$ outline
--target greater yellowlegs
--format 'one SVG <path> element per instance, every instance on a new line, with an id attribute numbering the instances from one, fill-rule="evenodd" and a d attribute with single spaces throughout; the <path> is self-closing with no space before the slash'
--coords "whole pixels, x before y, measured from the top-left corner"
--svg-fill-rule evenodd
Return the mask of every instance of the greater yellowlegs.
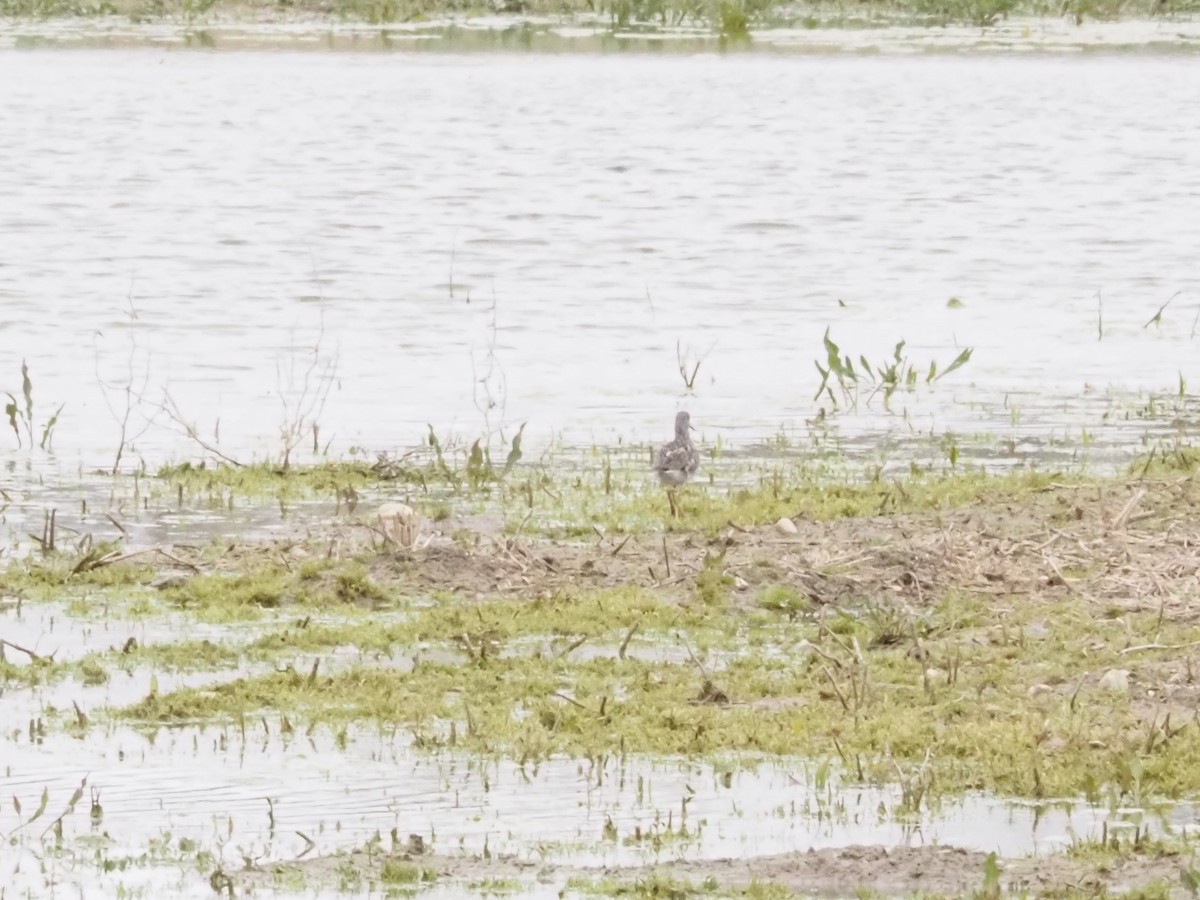
<path id="1" fill-rule="evenodd" d="M 675 493 L 677 488 L 691 480 L 698 470 L 700 459 L 699 453 L 690 438 L 690 414 L 686 411 L 681 411 L 676 415 L 674 440 L 661 447 L 653 468 L 660 482 L 667 487 L 672 516 L 678 516 L 678 508 Z"/>

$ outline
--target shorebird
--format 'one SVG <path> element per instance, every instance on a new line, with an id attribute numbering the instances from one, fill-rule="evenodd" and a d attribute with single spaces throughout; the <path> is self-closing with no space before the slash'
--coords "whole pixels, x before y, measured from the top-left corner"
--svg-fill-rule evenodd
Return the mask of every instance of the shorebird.
<path id="1" fill-rule="evenodd" d="M 686 411 L 681 411 L 676 415 L 674 440 L 661 447 L 653 469 L 659 480 L 667 489 L 672 515 L 678 518 L 678 506 L 676 496 L 676 489 L 689 481 L 697 472 L 700 460 L 699 454 L 690 437 L 690 414 Z"/>

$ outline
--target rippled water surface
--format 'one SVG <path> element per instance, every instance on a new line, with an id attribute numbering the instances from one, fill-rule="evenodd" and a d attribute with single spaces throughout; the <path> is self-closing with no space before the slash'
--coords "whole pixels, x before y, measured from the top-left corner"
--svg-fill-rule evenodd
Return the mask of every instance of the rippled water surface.
<path id="1" fill-rule="evenodd" d="M 689 406 L 704 430 L 752 441 L 812 417 L 825 327 L 850 352 L 879 360 L 904 336 L 914 362 L 947 364 L 964 345 L 977 348 L 971 364 L 905 405 L 918 429 L 1031 430 L 1098 423 L 1110 390 L 1170 390 L 1195 379 L 1197 201 L 1200 196 L 1200 71 L 1188 55 L 955 56 L 604 55 L 194 52 L 151 47 L 116 50 L 36 50 L 0 52 L 0 339 L 0 385 L 19 394 L 21 357 L 28 359 L 41 418 L 66 401 L 54 442 L 63 458 L 108 461 L 119 434 L 97 375 L 120 413 L 127 381 L 155 403 L 168 388 L 185 416 L 231 451 L 274 450 L 284 394 L 296 399 L 316 341 L 337 377 L 319 421 L 335 448 L 407 445 L 434 427 L 478 434 L 491 396 L 490 423 L 530 421 L 529 435 L 578 442 L 659 436 L 683 396 L 676 349 L 704 359 Z M 180 453 L 189 442 L 162 416 L 137 444 L 151 459 Z M 1142 325 L 1179 290 L 1158 327 Z M 1104 340 L 1097 341 L 1098 290 L 1102 291 Z"/>
<path id="2" fill-rule="evenodd" d="M 171 890 L 203 897 L 200 886 L 214 864 L 235 868 L 249 860 L 289 860 L 308 853 L 327 854 L 363 845 L 374 836 L 421 834 L 442 854 L 495 854 L 529 861 L 531 876 L 539 863 L 567 862 L 585 866 L 628 866 L 679 859 L 716 859 L 875 843 L 893 847 L 944 844 L 1012 855 L 1059 850 L 1075 840 L 1094 838 L 1102 828 L 1147 827 L 1154 832 L 1193 827 L 1195 812 L 1188 805 L 1160 814 L 1135 810 L 1008 804 L 982 795 L 948 802 L 935 813 L 895 820 L 899 790 L 818 785 L 796 760 L 732 769 L 676 760 L 591 763 L 560 759 L 525 769 L 510 761 L 484 762 L 448 754 L 417 756 L 391 736 L 355 731 L 349 743 L 335 743 L 327 733 L 283 737 L 267 719 L 238 727 L 184 728 L 142 734 L 121 727 L 83 741 L 58 736 L 43 743 L 6 742 L 6 771 L 0 774 L 0 791 L 21 801 L 27 818 L 43 790 L 49 793 L 51 815 L 60 814 L 83 779 L 98 793 L 101 817 L 92 823 L 86 801 L 63 822 L 72 852 L 48 853 L 33 840 L 44 824 L 26 834 L 6 801 L 0 824 L 21 837 L 0 867 L 14 890 L 38 890 L 48 876 L 64 886 L 90 885 L 112 895 L 119 886 Z M 212 861 L 198 874 L 191 859 L 177 864 L 179 840 L 210 849 Z M 604 840 L 606 827 L 614 827 L 621 840 Z M 54 754 L 57 764 L 47 769 L 46 755 Z M 103 859 L 128 863 L 103 867 Z"/>

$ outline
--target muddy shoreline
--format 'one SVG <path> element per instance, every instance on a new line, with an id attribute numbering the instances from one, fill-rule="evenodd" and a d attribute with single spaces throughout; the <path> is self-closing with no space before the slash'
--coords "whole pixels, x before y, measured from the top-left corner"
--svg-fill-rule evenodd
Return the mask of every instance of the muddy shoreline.
<path id="1" fill-rule="evenodd" d="M 587 16 L 450 15 L 412 21 L 368 21 L 357 15 L 253 9 L 212 10 L 199 17 L 163 12 L 150 17 L 119 15 L 49 18 L 16 15 L 0 21 L 0 48 L 159 49 L 241 52 L 283 50 L 318 53 L 341 52 L 465 53 L 476 52 L 596 53 L 624 52 L 660 55 L 707 53 L 754 53 L 772 55 L 972 54 L 976 55 L 1190 53 L 1200 49 L 1200 18 L 1191 12 L 1167 17 L 1139 16 L 1075 20 L 1066 15 L 1013 15 L 981 25 L 886 12 L 846 16 L 839 8 L 818 11 L 799 27 L 787 22 L 752 28 L 735 43 L 702 21 L 687 27 L 661 27 L 656 24 L 615 25 L 610 19 Z"/>
<path id="2" fill-rule="evenodd" d="M 585 868 L 541 863 L 528 859 L 500 858 L 487 859 L 365 852 L 279 864 L 228 873 L 232 884 L 249 892 L 267 889 L 297 877 L 310 884 L 335 884 L 353 870 L 366 884 L 376 879 L 386 861 L 435 873 L 437 880 L 460 884 L 498 882 L 524 885 L 519 896 L 571 896 L 566 885 L 607 884 L 636 896 L 673 896 L 666 891 L 677 890 L 679 895 L 736 896 L 756 886 L 769 885 L 798 897 L 847 898 L 867 894 L 876 897 L 964 897 L 984 887 L 988 864 L 997 866 L 1002 883 L 1015 893 L 1023 890 L 1034 896 L 1112 896 L 1177 879 L 1190 860 L 1183 853 L 1162 852 L 1122 860 L 1101 869 L 1095 862 L 1061 856 L 989 860 L 989 855 L 948 846 L 905 847 L 853 846 L 750 858 L 667 863 L 635 868 Z"/>

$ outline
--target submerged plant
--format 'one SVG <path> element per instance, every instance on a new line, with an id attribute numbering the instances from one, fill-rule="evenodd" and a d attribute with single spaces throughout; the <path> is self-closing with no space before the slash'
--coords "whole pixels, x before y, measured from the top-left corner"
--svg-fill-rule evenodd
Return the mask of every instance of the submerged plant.
<path id="1" fill-rule="evenodd" d="M 19 447 L 25 446 L 21 436 L 23 430 L 31 450 L 34 445 L 35 419 L 31 380 L 27 363 L 23 359 L 21 367 L 23 406 L 11 392 L 5 392 L 9 402 L 5 406 L 5 412 L 10 426 L 15 434 Z M 61 404 L 42 426 L 37 446 L 43 450 L 50 450 L 52 443 L 53 433 L 58 421 L 59 415 L 66 404 Z"/>
<path id="2" fill-rule="evenodd" d="M 888 410 L 891 397 L 899 390 L 913 392 L 922 384 L 930 385 L 965 365 L 972 358 L 973 348 L 964 348 L 953 361 L 941 369 L 935 359 L 923 370 L 910 360 L 905 351 L 906 341 L 902 339 L 895 345 L 892 356 L 872 366 L 865 355 L 859 355 L 859 369 L 849 353 L 845 353 L 831 337 L 828 327 L 823 337 L 826 360 L 824 367 L 818 359 L 814 363 L 822 379 L 813 400 L 826 393 L 835 410 L 843 405 L 857 410 L 861 391 L 865 389 L 868 393 L 866 399 L 868 405 L 875 396 L 882 394 L 884 407 Z M 836 382 L 841 398 L 841 404 L 833 389 L 832 381 Z"/>

